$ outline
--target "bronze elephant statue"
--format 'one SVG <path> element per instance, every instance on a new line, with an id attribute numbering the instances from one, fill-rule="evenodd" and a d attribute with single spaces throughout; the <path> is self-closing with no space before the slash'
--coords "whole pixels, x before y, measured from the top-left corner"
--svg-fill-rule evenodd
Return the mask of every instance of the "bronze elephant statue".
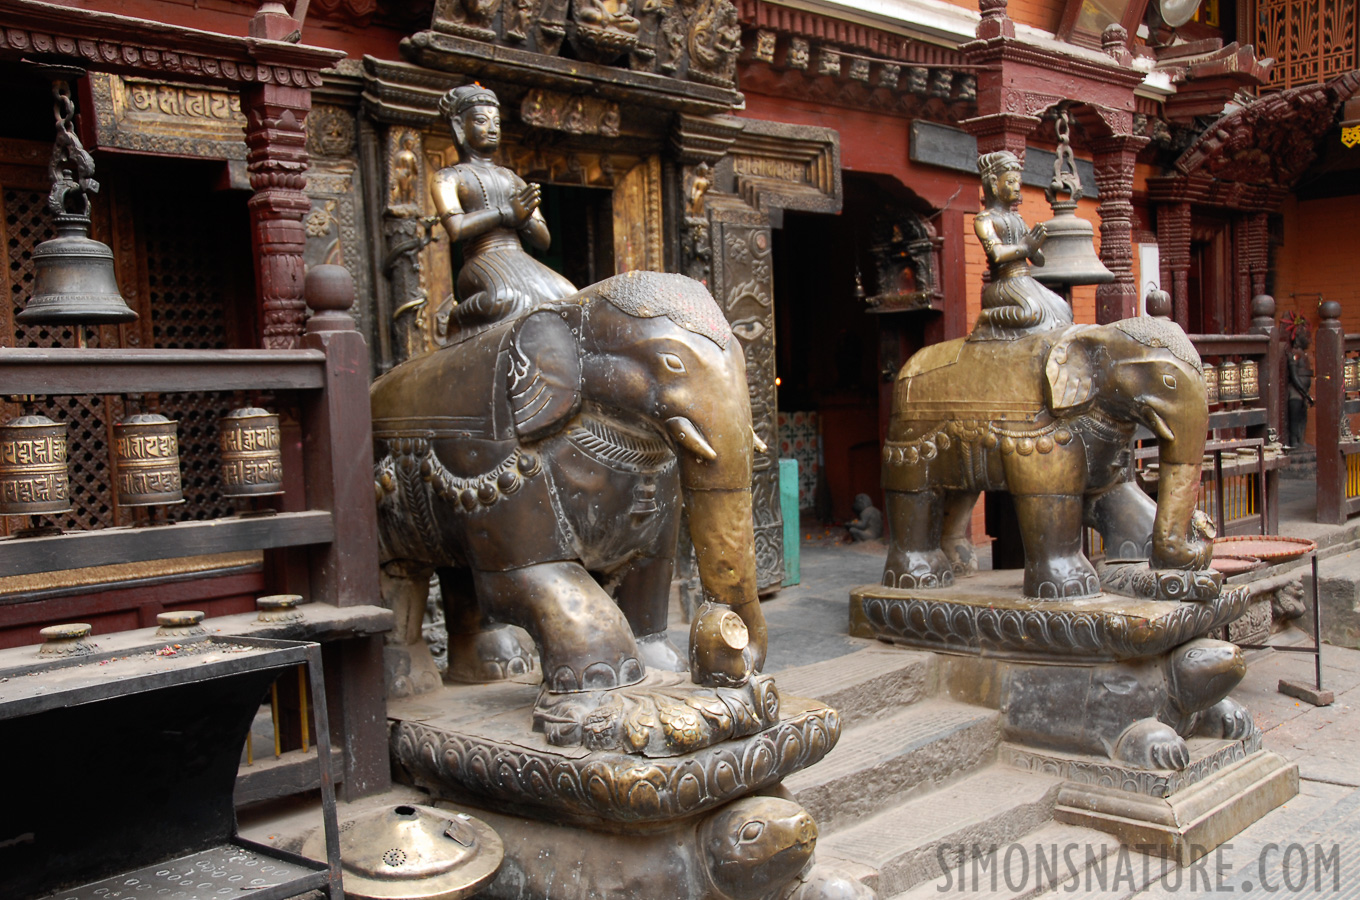
<path id="1" fill-rule="evenodd" d="M 1083 524 L 1101 533 L 1109 562 L 1148 563 L 1153 570 L 1205 570 L 1213 547 L 1193 525 L 1208 417 L 1201 360 L 1184 332 L 1170 320 L 1138 316 L 1103 326 L 1070 326 L 1003 342 L 960 339 L 933 345 L 915 354 L 897 375 L 882 470 L 891 538 L 883 583 L 889 587 L 928 588 L 951 584 L 955 574 L 976 571 L 976 560 L 965 530 L 980 490 L 1007 490 L 1013 496 L 1025 552 L 1024 592 L 1027 597 L 1054 599 L 1089 597 L 1102 590 L 1097 573 L 1082 551 Z M 1129 480 L 1129 445 L 1138 425 L 1143 425 L 1160 440 L 1159 487 L 1155 503 Z"/>
<path id="2" fill-rule="evenodd" d="M 703 285 L 682 276 L 637 271 L 614 277 L 507 321 L 493 324 L 430 354 L 404 363 L 377 380 L 371 389 L 382 561 L 421 592 L 437 572 L 447 613 L 451 677 L 471 681 L 501 677 L 514 669 L 517 644 L 493 627 L 504 622 L 524 628 L 537 646 L 544 684 L 537 722 L 555 743 L 590 742 L 580 731 L 589 714 L 571 705 L 583 694 L 613 691 L 642 683 L 649 669 L 684 671 L 686 664 L 666 638 L 669 592 L 683 500 L 707 602 L 691 631 L 692 680 L 720 691 L 747 683 L 764 661 L 767 634 L 757 595 L 751 504 L 752 459 L 757 440 L 752 427 L 743 353 L 721 311 Z M 621 702 L 626 719 L 635 703 Z"/>

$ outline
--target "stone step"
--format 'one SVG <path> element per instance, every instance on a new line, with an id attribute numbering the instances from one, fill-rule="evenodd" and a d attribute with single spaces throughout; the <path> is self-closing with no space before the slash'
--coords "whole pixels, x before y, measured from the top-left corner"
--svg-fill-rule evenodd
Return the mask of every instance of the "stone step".
<path id="1" fill-rule="evenodd" d="M 785 779 L 784 784 L 816 820 L 823 835 L 888 807 L 941 786 L 995 760 L 999 737 L 999 715 L 996 711 L 941 699 L 924 699 L 896 713 L 844 730 L 837 746 L 819 763 Z"/>
<path id="2" fill-rule="evenodd" d="M 854 861 L 877 871 L 877 878 L 867 881 L 883 897 L 891 897 L 941 875 L 963 855 L 975 852 L 971 848 L 1014 843 L 1051 821 L 1061 780 L 993 765 L 947 786 L 863 819 L 849 827 L 818 838 L 818 852 Z"/>
<path id="3" fill-rule="evenodd" d="M 1027 900 L 1060 886 L 1077 891 L 1087 880 L 1093 884 L 1112 884 L 1112 865 L 1118 863 L 1119 843 L 1113 836 L 1091 829 L 1051 822 L 1020 838 L 997 846 L 993 852 L 991 843 L 977 848 L 986 852 L 962 855 L 958 862 L 935 879 L 925 881 L 886 900 L 930 900 L 949 892 L 999 900 Z M 1133 877 L 1138 878 L 1145 862 L 1150 876 L 1159 875 L 1168 862 L 1138 854 L 1128 861 L 1140 870 Z"/>
<path id="4" fill-rule="evenodd" d="M 779 691 L 822 701 L 840 712 L 843 729 L 873 720 L 934 693 L 936 686 L 935 656 L 928 652 L 906 650 L 875 644 L 846 655 L 778 672 L 775 676 Z"/>

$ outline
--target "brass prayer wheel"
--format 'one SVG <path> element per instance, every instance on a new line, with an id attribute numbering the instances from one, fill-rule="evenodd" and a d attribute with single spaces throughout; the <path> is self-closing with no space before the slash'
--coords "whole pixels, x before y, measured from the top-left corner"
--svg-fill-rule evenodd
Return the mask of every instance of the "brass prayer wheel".
<path id="1" fill-rule="evenodd" d="M 1219 365 L 1219 400 L 1223 403 L 1238 402 L 1241 398 L 1240 371 L 1237 362 L 1226 360 Z"/>
<path id="2" fill-rule="evenodd" d="M 183 497 L 177 436 L 177 422 L 155 413 L 131 415 L 114 424 L 114 450 L 117 461 L 117 491 L 119 504 L 126 507 L 163 505 L 183 502 Z"/>
<path id="3" fill-rule="evenodd" d="M 231 497 L 269 496 L 283 493 L 279 416 L 257 407 L 245 407 L 232 410 L 219 421 L 219 444 L 221 452 L 221 474 L 223 495 Z"/>
<path id="4" fill-rule="evenodd" d="M 65 512 L 70 509 L 67 432 L 65 423 L 59 423 L 41 415 L 26 415 L 15 418 L 0 428 L 0 515 L 30 515 Z"/>
<path id="5" fill-rule="evenodd" d="M 1213 406 L 1219 402 L 1219 384 L 1217 367 L 1210 363 L 1204 362 L 1203 366 L 1206 391 L 1206 398 L 1208 405 Z"/>
<path id="6" fill-rule="evenodd" d="M 1360 390 L 1360 359 L 1347 356 L 1345 360 L 1343 368 L 1344 382 L 1344 390 L 1349 393 Z"/>
<path id="7" fill-rule="evenodd" d="M 1240 365 L 1241 400 L 1258 400 L 1260 396 L 1259 375 L 1259 362 L 1253 359 L 1244 359 Z"/>

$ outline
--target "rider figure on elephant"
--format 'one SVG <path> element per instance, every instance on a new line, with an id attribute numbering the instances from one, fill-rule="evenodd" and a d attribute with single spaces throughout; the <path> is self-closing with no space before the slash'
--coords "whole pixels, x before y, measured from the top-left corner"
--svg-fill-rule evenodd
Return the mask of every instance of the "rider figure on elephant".
<path id="1" fill-rule="evenodd" d="M 463 241 L 463 266 L 456 279 L 460 301 L 450 313 L 450 331 L 470 329 L 516 316 L 541 304 L 567 297 L 578 290 L 571 282 L 526 253 L 522 240 L 543 251 L 550 245 L 550 234 L 540 209 L 541 190 L 538 184 L 528 184 L 492 159 L 500 140 L 500 107 L 495 93 L 477 84 L 460 86 L 446 93 L 439 102 L 440 113 L 449 121 L 461 162 L 436 172 L 431 189 L 437 213 L 452 242 Z"/>
<path id="2" fill-rule="evenodd" d="M 974 228 L 988 258 L 990 279 L 984 287 L 981 300 L 982 310 L 970 336 L 973 341 L 1013 340 L 1028 334 L 1060 328 L 1073 324 L 1072 312 L 1066 301 L 1030 276 L 1029 260 L 1043 264 L 1042 246 L 1047 239 L 1047 230 L 1042 222 L 1027 230 L 1024 219 L 1016 210 L 1021 201 L 1021 162 L 1007 150 L 980 155 L 978 165 L 983 188 L 985 208 L 975 217 Z"/>

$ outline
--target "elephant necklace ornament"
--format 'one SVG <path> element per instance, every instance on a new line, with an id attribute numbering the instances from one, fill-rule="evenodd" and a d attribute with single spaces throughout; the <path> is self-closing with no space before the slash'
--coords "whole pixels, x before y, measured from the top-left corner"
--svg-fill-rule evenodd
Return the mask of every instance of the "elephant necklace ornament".
<path id="1" fill-rule="evenodd" d="M 381 554 L 388 572 L 417 584 L 437 573 L 446 614 L 453 677 L 487 677 L 523 670 L 528 647 L 507 637 L 504 624 L 523 627 L 537 648 L 544 684 L 531 720 L 550 743 L 655 756 L 674 755 L 765 729 L 779 720 L 778 694 L 771 678 L 760 674 L 767 638 L 755 586 L 750 469 L 755 445 L 741 347 L 705 287 L 682 276 L 634 271 L 509 319 L 466 331 L 447 347 L 398 366 L 373 384 L 372 393 Z M 665 636 L 681 498 L 686 504 L 707 600 L 691 627 L 689 666 Z"/>

